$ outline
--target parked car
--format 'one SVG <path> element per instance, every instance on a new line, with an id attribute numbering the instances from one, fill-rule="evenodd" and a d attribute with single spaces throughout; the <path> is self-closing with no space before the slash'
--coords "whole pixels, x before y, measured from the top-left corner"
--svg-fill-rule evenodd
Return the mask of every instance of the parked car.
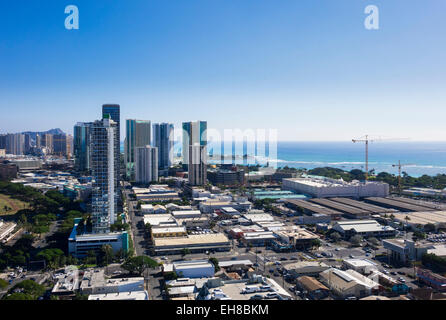
<path id="1" fill-rule="evenodd" d="M 258 294 L 252 296 L 251 295 L 250 300 L 262 300 L 263 298 L 263 296 Z"/>
<path id="2" fill-rule="evenodd" d="M 266 292 L 271 291 L 273 290 L 271 286 L 267 285 L 263 285 L 259 287 L 259 290 L 262 292 Z"/>
<path id="3" fill-rule="evenodd" d="M 260 289 L 256 286 L 246 286 L 241 292 L 242 294 L 253 293 L 260 291 L 258 290 Z"/>
<path id="4" fill-rule="evenodd" d="M 263 297 L 266 299 L 272 299 L 277 298 L 279 297 L 278 293 L 274 292 L 270 292 L 268 293 Z"/>

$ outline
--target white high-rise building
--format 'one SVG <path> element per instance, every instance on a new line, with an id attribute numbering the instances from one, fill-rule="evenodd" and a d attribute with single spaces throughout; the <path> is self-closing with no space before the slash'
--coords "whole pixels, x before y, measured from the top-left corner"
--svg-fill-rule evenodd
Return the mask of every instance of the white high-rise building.
<path id="1" fill-rule="evenodd" d="M 92 198 L 92 213 L 93 233 L 107 233 L 110 229 L 110 225 L 116 221 L 117 217 L 117 200 L 118 198 L 117 185 L 119 170 L 119 163 L 116 156 L 116 146 L 117 124 L 110 118 L 106 116 L 106 118 L 94 122 L 91 128 L 91 166 L 93 179 Z"/>
<path id="2" fill-rule="evenodd" d="M 139 147 L 135 148 L 135 181 L 138 183 L 147 183 L 154 182 L 158 181 L 158 148 L 147 145 L 148 146 L 143 147 Z"/>
<path id="3" fill-rule="evenodd" d="M 202 146 L 207 146 L 207 121 L 196 121 L 194 122 L 183 122 L 182 127 L 183 131 L 182 152 L 183 160 L 183 164 L 187 168 L 189 161 L 189 147 L 197 143 Z"/>

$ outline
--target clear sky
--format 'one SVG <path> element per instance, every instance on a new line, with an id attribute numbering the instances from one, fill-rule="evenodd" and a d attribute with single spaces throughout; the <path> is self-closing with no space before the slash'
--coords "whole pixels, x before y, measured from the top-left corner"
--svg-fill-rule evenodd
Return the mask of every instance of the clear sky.
<path id="1" fill-rule="evenodd" d="M 120 103 L 121 119 L 132 118 L 172 122 L 176 125 L 183 121 L 206 120 L 211 128 L 278 128 L 280 140 L 346 140 L 366 134 L 422 140 L 446 140 L 445 120 L 446 116 L 446 0 L 214 0 L 16 0 L 0 1 L 0 132 L 39 131 L 57 127 L 71 134 L 74 123 L 81 121 L 90 121 L 100 118 L 102 103 Z M 364 8 L 372 3 L 380 8 L 380 30 L 364 29 Z M 79 30 L 66 30 L 64 7 L 71 4 L 78 5 L 80 16 Z"/>

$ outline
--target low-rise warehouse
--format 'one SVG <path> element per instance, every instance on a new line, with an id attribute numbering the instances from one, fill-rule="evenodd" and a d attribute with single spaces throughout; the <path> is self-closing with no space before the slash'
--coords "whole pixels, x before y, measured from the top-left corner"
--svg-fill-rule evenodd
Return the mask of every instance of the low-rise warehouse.
<path id="1" fill-rule="evenodd" d="M 363 200 L 369 203 L 377 205 L 395 209 L 406 212 L 423 211 L 431 211 L 436 209 L 434 209 L 418 205 L 411 204 L 404 202 L 403 202 L 388 198 L 372 197 L 368 197 Z"/>
<path id="2" fill-rule="evenodd" d="M 389 195 L 389 186 L 387 183 L 377 182 L 372 182 L 370 181 L 366 183 L 358 181 L 347 182 L 342 180 L 338 180 L 324 177 L 315 177 L 307 176 L 309 177 L 283 179 L 283 189 L 290 190 L 300 193 L 307 194 L 317 198 L 338 197 L 349 197 L 358 198 L 375 196 L 373 197 L 385 197 Z"/>
<path id="3" fill-rule="evenodd" d="M 194 260 L 192 261 L 177 261 L 170 264 L 163 265 L 163 271 L 166 272 L 172 271 L 176 273 L 179 277 L 184 278 L 203 278 L 214 277 L 215 269 L 214 265 L 207 260 Z"/>
<path id="4" fill-rule="evenodd" d="M 169 238 L 160 238 L 154 239 L 154 252 L 157 254 L 168 254 L 181 253 L 184 249 L 188 249 L 192 252 L 204 252 L 209 250 L 222 251 L 229 251 L 231 247 L 231 244 L 229 240 L 224 234 L 220 233 L 216 234 L 212 233 L 210 234 L 188 235 L 187 237 Z"/>
<path id="5" fill-rule="evenodd" d="M 185 227 L 183 226 L 173 226 L 171 227 L 155 227 L 151 228 L 151 231 L 152 239 L 156 238 L 177 237 L 187 236 L 187 232 Z"/>
<path id="6" fill-rule="evenodd" d="M 384 226 L 380 224 L 374 220 L 362 220 L 356 221 L 340 221 L 335 223 L 332 229 L 338 232 L 346 238 L 348 238 L 354 235 L 359 235 L 365 237 L 376 237 L 380 238 L 385 237 L 394 237 L 396 234 L 396 230 L 389 226 Z"/>
<path id="7" fill-rule="evenodd" d="M 321 273 L 320 275 L 322 283 L 326 284 L 335 294 L 344 298 L 346 297 L 353 296 L 357 298 L 365 297 L 378 292 L 380 287 L 379 283 L 376 282 L 364 276 L 353 270 L 349 270 L 343 271 L 335 268 L 331 268 Z"/>
<path id="8" fill-rule="evenodd" d="M 283 242 L 292 246 L 296 248 L 304 248 L 310 246 L 314 240 L 319 239 L 319 236 L 303 228 L 299 227 L 291 227 L 293 228 L 284 229 L 274 232 L 277 237 Z"/>
<path id="9" fill-rule="evenodd" d="M 343 261 L 344 266 L 348 269 L 351 269 L 363 274 L 367 274 L 367 275 L 378 269 L 378 264 L 367 259 L 347 259 Z"/>
<path id="10" fill-rule="evenodd" d="M 289 199 L 284 201 L 284 202 L 287 206 L 307 214 L 322 214 L 329 215 L 334 219 L 339 219 L 343 214 L 342 212 L 325 207 L 319 205 L 308 201 L 302 200 Z"/>
<path id="11" fill-rule="evenodd" d="M 432 224 L 437 227 L 441 226 L 442 224 L 446 224 L 446 211 L 425 211 L 427 212 L 422 212 L 400 213 L 393 213 L 395 220 L 415 227 L 420 226 L 424 226 L 428 224 Z"/>
<path id="12" fill-rule="evenodd" d="M 318 300 L 322 299 L 328 296 L 329 294 L 329 289 L 319 281 L 312 277 L 307 276 L 303 276 L 296 279 L 297 286 L 302 290 L 303 290 L 307 291 L 309 296 L 313 299 Z"/>
<path id="13" fill-rule="evenodd" d="M 335 198 L 330 198 L 330 200 L 340 203 L 348 205 L 352 207 L 356 207 L 370 212 L 375 214 L 384 213 L 389 213 L 398 212 L 397 210 L 390 208 L 382 207 L 361 201 L 355 200 L 348 198 L 337 197 Z"/>
<path id="14" fill-rule="evenodd" d="M 329 199 L 318 198 L 316 199 L 311 199 L 310 201 L 323 206 L 331 208 L 338 211 L 342 212 L 347 216 L 351 218 L 365 218 L 370 216 L 371 212 L 363 209 L 358 208 L 341 203 L 329 200 Z"/>
<path id="15" fill-rule="evenodd" d="M 286 264 L 282 266 L 292 277 L 297 278 L 303 276 L 307 276 L 318 277 L 320 273 L 328 269 L 330 267 L 323 262 L 317 261 L 298 261 L 298 262 Z"/>

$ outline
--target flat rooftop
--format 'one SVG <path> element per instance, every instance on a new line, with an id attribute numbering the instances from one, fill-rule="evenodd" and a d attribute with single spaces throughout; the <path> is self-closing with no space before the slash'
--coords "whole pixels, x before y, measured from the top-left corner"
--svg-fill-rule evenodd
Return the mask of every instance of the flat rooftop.
<path id="1" fill-rule="evenodd" d="M 317 204 L 349 214 L 362 216 L 365 215 L 369 215 L 371 212 L 367 210 L 362 209 L 348 205 L 341 203 L 336 202 L 328 199 L 321 198 L 317 198 L 315 199 L 311 199 L 310 201 Z"/>
<path id="2" fill-rule="evenodd" d="M 429 203 L 425 201 L 421 201 L 413 199 L 401 197 L 393 197 L 390 199 L 395 200 L 401 202 L 410 204 L 424 207 L 429 208 L 434 210 L 438 210 L 439 209 L 437 205 L 433 203 Z"/>
<path id="3" fill-rule="evenodd" d="M 343 215 L 343 212 L 342 212 L 318 205 L 318 204 L 303 200 L 289 199 L 288 199 L 284 202 L 298 207 L 309 211 L 313 213 L 332 215 Z"/>
<path id="4" fill-rule="evenodd" d="M 208 234 L 190 235 L 186 237 L 170 238 L 162 238 L 154 240 L 154 247 L 163 247 L 176 246 L 180 247 L 184 246 L 205 244 L 203 245 L 212 244 L 229 243 L 229 239 L 222 233 L 215 234 Z"/>
<path id="5" fill-rule="evenodd" d="M 385 213 L 398 212 L 395 209 L 382 207 L 375 205 L 363 202 L 364 201 L 359 201 L 348 198 L 338 197 L 334 197 L 336 198 L 329 198 L 329 200 L 355 207 L 374 213 Z"/>
<path id="6" fill-rule="evenodd" d="M 121 292 L 115 293 L 97 294 L 93 294 L 89 295 L 88 300 L 149 300 L 147 291 L 134 291 L 132 292 Z"/>
<path id="7" fill-rule="evenodd" d="M 167 233 L 177 233 L 186 232 L 186 228 L 182 226 L 177 226 L 179 227 L 174 226 L 176 227 L 156 227 L 152 228 L 152 234 Z"/>
<path id="8" fill-rule="evenodd" d="M 242 215 L 242 217 L 253 222 L 268 221 L 274 221 L 274 218 L 269 214 L 265 213 L 259 214 L 254 213 L 251 213 Z"/>
<path id="9" fill-rule="evenodd" d="M 433 224 L 446 223 L 446 211 L 427 211 L 425 212 L 421 212 L 399 213 L 393 213 L 395 219 L 401 222 L 413 224 L 418 224 L 425 225 L 430 223 Z M 410 220 L 406 221 L 407 216 Z"/>
<path id="10" fill-rule="evenodd" d="M 385 226 L 378 223 L 377 221 L 373 220 L 361 220 L 357 221 L 340 221 L 335 224 L 335 226 L 337 225 L 342 229 L 346 231 L 353 229 L 354 230 L 359 233 L 362 232 L 371 232 L 390 231 L 395 230 L 395 229 L 389 226 Z"/>
<path id="11" fill-rule="evenodd" d="M 408 211 L 430 211 L 434 210 L 434 209 L 418 205 L 411 204 L 404 202 L 399 201 L 388 198 L 374 197 L 368 197 L 364 199 L 367 202 L 374 204 L 387 206 L 398 210 L 407 212 Z"/>

